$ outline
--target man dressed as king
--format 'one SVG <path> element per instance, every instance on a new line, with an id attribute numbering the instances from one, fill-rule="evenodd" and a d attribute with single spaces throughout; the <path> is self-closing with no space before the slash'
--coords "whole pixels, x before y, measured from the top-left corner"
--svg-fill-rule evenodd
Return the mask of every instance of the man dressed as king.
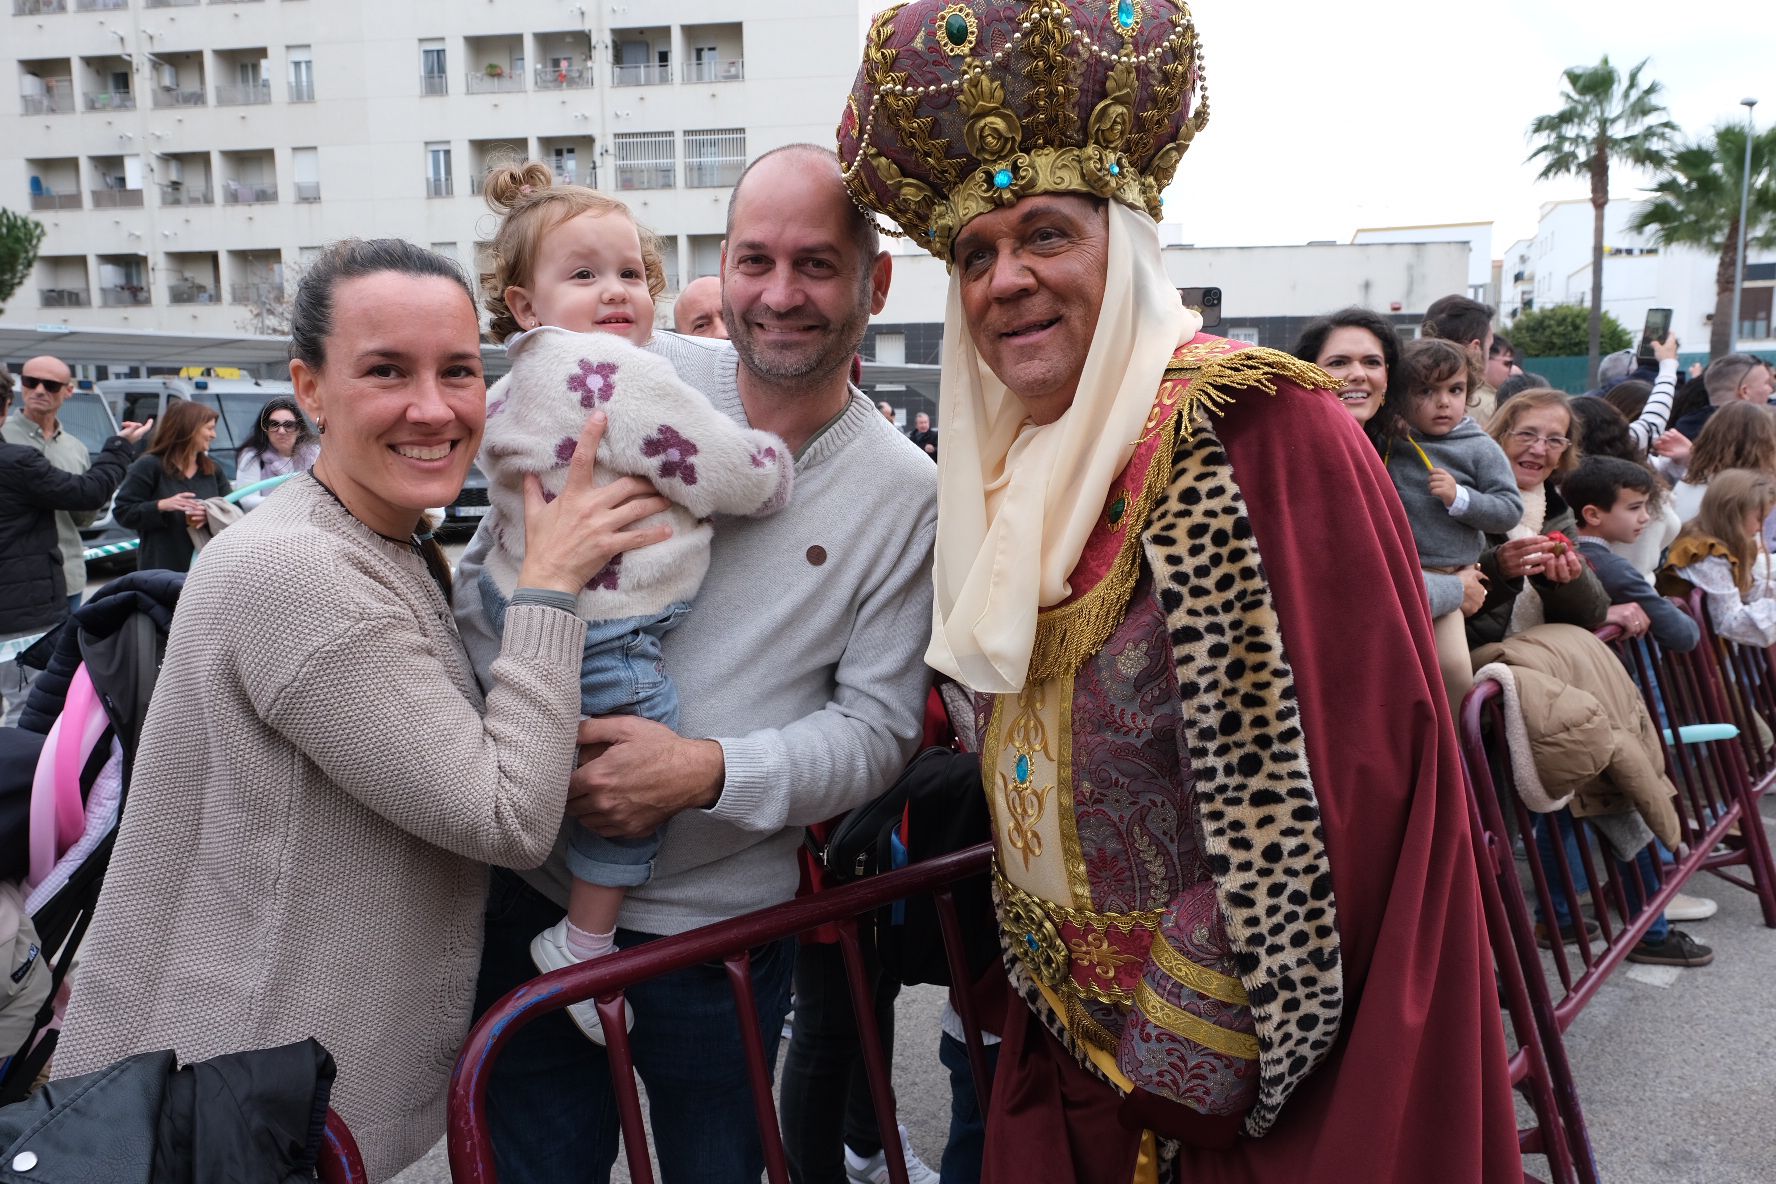
<path id="1" fill-rule="evenodd" d="M 927 662 L 971 690 L 996 850 L 994 889 L 1008 976 L 1023 1005 L 1010 1007 L 988 1119 L 986 1180 L 1474 1184 L 1522 1180 L 1506 1057 L 1462 777 L 1411 536 L 1380 462 L 1317 369 L 1278 353 L 1207 335 L 1165 275 L 1156 227 L 1163 190 L 1209 114 L 1202 50 L 1189 10 L 1173 0 L 919 1 L 875 17 L 837 138 L 850 193 L 948 265 L 934 631 Z M 1254 151 L 1252 169 L 1197 181 L 1276 192 L 1300 170 Z"/>

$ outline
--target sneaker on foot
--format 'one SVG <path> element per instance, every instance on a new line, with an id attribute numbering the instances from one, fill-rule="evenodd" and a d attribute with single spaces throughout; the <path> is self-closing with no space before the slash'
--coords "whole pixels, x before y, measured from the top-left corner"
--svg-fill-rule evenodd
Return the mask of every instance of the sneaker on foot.
<path id="1" fill-rule="evenodd" d="M 845 1149 L 846 1172 L 849 1184 L 886 1184 L 890 1180 L 885 1151 L 880 1151 L 869 1157 L 860 1156 L 847 1145 Z M 902 1124 L 898 1129 L 905 1157 L 906 1173 L 909 1184 L 940 1184 L 940 1175 L 921 1160 L 912 1149 L 907 1129 Z"/>
<path id="2" fill-rule="evenodd" d="M 1584 917 L 1583 934 L 1583 944 L 1588 947 L 1602 941 L 1601 929 L 1596 921 Z M 1553 927 L 1539 921 L 1535 925 L 1535 934 L 1538 945 L 1545 949 L 1553 949 Z M 1579 944 L 1581 939 L 1579 931 L 1570 923 L 1561 927 L 1561 936 L 1565 944 Z"/>
<path id="3" fill-rule="evenodd" d="M 1715 900 L 1680 893 L 1673 896 L 1666 906 L 1665 912 L 1668 919 L 1675 922 L 1691 922 L 1705 920 L 1715 915 L 1719 906 Z"/>
<path id="4" fill-rule="evenodd" d="M 560 922 L 536 935 L 529 946 L 533 963 L 544 973 L 579 964 L 582 960 L 574 956 L 566 944 L 566 921 L 564 917 Z M 602 1047 L 606 1042 L 601 1020 L 593 1000 L 569 1005 L 566 1009 L 574 1022 L 590 1040 Z M 626 1031 L 633 1028 L 634 1016 L 625 1003 L 624 1011 Z"/>
<path id="5" fill-rule="evenodd" d="M 1702 945 L 1683 932 L 1672 928 L 1663 941 L 1655 944 L 1644 940 L 1631 949 L 1626 956 L 1628 961 L 1644 964 L 1686 967 L 1699 967 L 1711 964 L 1715 955 L 1710 948 Z"/>

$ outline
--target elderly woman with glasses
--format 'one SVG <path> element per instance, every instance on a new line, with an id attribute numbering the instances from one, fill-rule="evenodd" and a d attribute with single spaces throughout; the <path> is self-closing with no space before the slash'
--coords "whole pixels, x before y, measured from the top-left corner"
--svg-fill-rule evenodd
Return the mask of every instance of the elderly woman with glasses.
<path id="1" fill-rule="evenodd" d="M 254 432 L 240 447 L 237 456 L 236 485 L 243 488 L 267 479 L 310 471 L 319 455 L 321 442 L 301 414 L 293 396 L 279 396 L 268 401 L 259 413 Z M 239 504 L 247 511 L 262 503 L 270 490 L 242 496 Z"/>
<path id="2" fill-rule="evenodd" d="M 1477 648 L 1541 623 L 1567 623 L 1591 629 L 1604 623 L 1611 611 L 1607 591 L 1566 539 L 1575 528 L 1575 516 L 1557 492 L 1557 484 L 1578 467 L 1580 451 L 1575 418 L 1566 394 L 1547 388 L 1522 392 L 1499 407 L 1488 429 L 1508 457 L 1526 509 L 1522 522 L 1503 535 L 1490 535 L 1479 565 L 1488 585 L 1485 605 L 1466 622 L 1470 648 Z"/>

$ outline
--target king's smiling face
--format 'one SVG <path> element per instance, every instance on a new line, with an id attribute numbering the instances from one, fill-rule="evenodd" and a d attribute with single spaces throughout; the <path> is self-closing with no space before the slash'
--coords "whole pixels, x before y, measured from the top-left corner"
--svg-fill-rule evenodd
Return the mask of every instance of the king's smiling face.
<path id="1" fill-rule="evenodd" d="M 1041 194 L 976 217 L 957 236 L 954 253 L 964 315 L 974 346 L 990 369 L 1023 404 L 1034 421 L 1043 425 L 1059 418 L 1072 403 L 1096 327 L 1105 291 L 1108 253 L 1108 217 L 1104 201 L 1076 194 Z"/>

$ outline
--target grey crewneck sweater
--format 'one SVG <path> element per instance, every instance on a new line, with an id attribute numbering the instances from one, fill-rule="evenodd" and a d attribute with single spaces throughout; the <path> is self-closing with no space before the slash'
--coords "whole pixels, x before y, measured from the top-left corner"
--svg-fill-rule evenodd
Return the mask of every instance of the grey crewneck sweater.
<path id="1" fill-rule="evenodd" d="M 681 735 L 718 739 L 727 770 L 721 796 L 714 808 L 682 812 L 667 824 L 652 881 L 628 894 L 619 921 L 626 929 L 669 935 L 789 900 L 799 880 L 795 854 L 805 825 L 832 817 L 881 794 L 918 745 L 930 675 L 922 660 L 931 624 L 931 554 L 936 522 L 936 471 L 925 454 L 887 423 L 863 394 L 853 389 L 847 409 L 797 456 L 793 499 L 788 508 L 766 518 L 717 517 L 708 576 L 687 619 L 664 640 L 664 658 L 681 696 Z M 658 332 L 648 347 L 671 361 L 681 378 L 742 426 L 749 426 L 739 393 L 737 356 L 727 344 Z M 499 648 L 480 610 L 476 575 L 488 544 L 479 533 L 461 560 L 455 609 L 466 647 L 483 678 Z M 563 905 L 569 882 L 560 842 L 547 864 L 524 878 Z"/>

